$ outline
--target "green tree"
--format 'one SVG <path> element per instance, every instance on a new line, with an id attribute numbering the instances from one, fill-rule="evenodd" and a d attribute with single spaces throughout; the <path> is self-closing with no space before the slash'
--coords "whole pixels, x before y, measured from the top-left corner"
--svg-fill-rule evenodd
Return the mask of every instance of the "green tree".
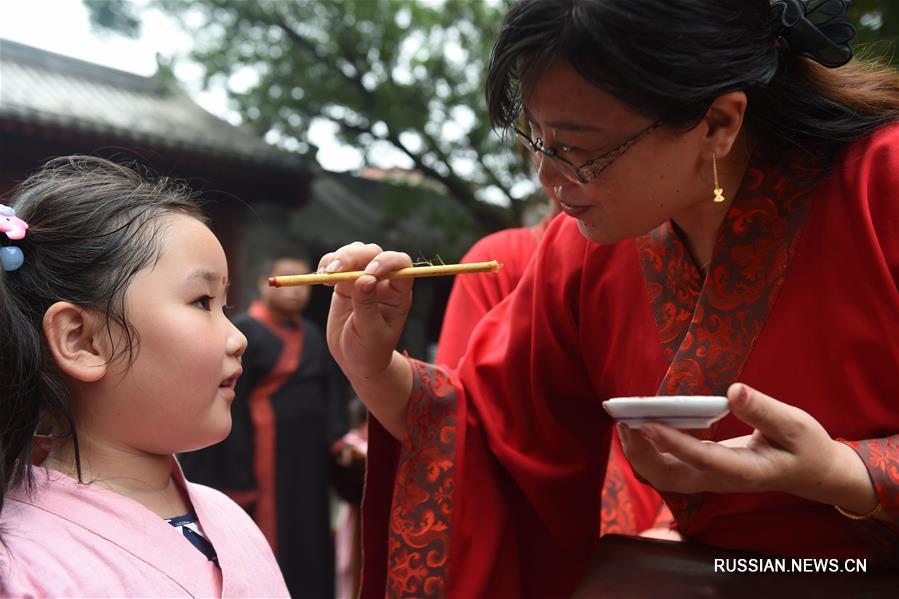
<path id="1" fill-rule="evenodd" d="M 865 55 L 880 56 L 892 61 L 893 65 L 899 67 L 899 63 L 895 59 L 897 48 L 899 44 L 899 0 L 854 0 L 851 4 L 849 9 L 850 15 L 857 28 L 856 47 L 862 50 Z"/>
<path id="2" fill-rule="evenodd" d="M 386 142 L 407 156 L 417 169 L 440 184 L 480 222 L 486 232 L 517 223 L 533 186 L 527 184 L 526 164 L 489 125 L 483 93 L 486 64 L 505 9 L 500 3 L 480 0 L 294 0 L 156 0 L 150 5 L 178 19 L 194 35 L 195 45 L 191 57 L 205 68 L 205 83 L 229 80 L 235 73 L 255 72 L 256 80 L 246 89 L 231 89 L 229 93 L 245 122 L 263 134 L 286 140 L 301 151 L 313 150 L 306 141 L 307 130 L 316 117 L 336 124 L 338 139 L 364 151 L 368 159 L 378 149 L 374 142 Z M 135 36 L 139 31 L 139 9 L 124 0 L 85 0 L 95 24 Z M 485 199 L 499 200 L 511 207 L 507 209 Z"/>
<path id="3" fill-rule="evenodd" d="M 288 142 L 300 151 L 313 152 L 305 134 L 315 118 L 335 123 L 339 140 L 364 151 L 368 160 L 386 142 L 410 158 L 416 168 L 445 188 L 487 231 L 519 223 L 532 188 L 526 160 L 508 150 L 510 143 L 499 138 L 488 123 L 483 95 L 485 69 L 507 2 L 484 0 L 150 0 L 148 5 L 175 17 L 194 35 L 195 46 L 191 57 L 204 67 L 206 85 L 215 80 L 229 82 L 235 74 L 255 73 L 255 81 L 247 87 L 230 89 L 230 95 L 245 122 L 260 132 Z M 899 34 L 899 0 L 855 0 L 849 9 L 858 29 L 857 44 L 871 49 L 867 53 L 893 58 Z M 140 8 L 130 0 L 84 0 L 96 25 L 134 36 L 140 32 Z M 506 201 L 509 210 L 483 200 L 491 198 Z"/>

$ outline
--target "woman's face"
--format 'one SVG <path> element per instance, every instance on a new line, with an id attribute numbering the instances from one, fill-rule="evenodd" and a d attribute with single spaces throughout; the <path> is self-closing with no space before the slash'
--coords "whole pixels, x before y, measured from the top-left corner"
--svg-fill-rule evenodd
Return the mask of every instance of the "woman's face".
<path id="1" fill-rule="evenodd" d="M 554 160 L 537 154 L 539 180 L 550 196 L 557 198 L 563 211 L 578 221 L 580 230 L 585 237 L 597 243 L 611 243 L 644 234 L 666 221 L 695 209 L 712 190 L 700 173 L 702 162 L 700 154 L 701 130 L 697 128 L 687 132 L 675 132 L 663 125 L 647 134 L 589 182 L 583 183 L 565 172 Z M 577 166 L 604 155 L 653 125 L 654 120 L 636 113 L 621 102 L 585 80 L 570 67 L 562 63 L 554 63 L 545 69 L 528 88 L 524 98 L 525 114 L 529 121 L 533 139 L 541 138 L 546 148 L 552 148 Z"/>

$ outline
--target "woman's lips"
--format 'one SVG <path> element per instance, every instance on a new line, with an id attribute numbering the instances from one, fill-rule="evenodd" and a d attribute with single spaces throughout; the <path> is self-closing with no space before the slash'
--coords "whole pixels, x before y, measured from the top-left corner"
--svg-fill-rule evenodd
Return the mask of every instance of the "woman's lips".
<path id="1" fill-rule="evenodd" d="M 560 206 L 563 212 L 572 217 L 577 217 L 587 211 L 592 207 L 589 205 L 577 206 L 569 204 L 563 201 L 560 201 Z"/>

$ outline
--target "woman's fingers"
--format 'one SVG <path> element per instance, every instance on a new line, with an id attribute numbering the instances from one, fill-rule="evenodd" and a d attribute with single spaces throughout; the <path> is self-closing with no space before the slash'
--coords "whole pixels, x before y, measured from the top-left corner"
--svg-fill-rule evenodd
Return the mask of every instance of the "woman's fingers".
<path id="1" fill-rule="evenodd" d="M 374 260 L 383 250 L 376 244 L 365 244 L 357 241 L 344 246 L 333 252 L 324 255 L 320 261 L 317 272 L 328 274 L 339 272 L 364 270 L 366 266 Z M 348 297 L 353 281 L 326 285 L 336 288 L 342 296 Z"/>
<path id="2" fill-rule="evenodd" d="M 326 272 L 338 272 L 363 270 L 380 277 L 390 271 L 411 266 L 411 260 L 407 254 L 393 251 L 385 251 L 376 244 L 364 244 L 360 242 L 353 242 L 323 256 L 319 264 L 319 271 Z"/>
<path id="3" fill-rule="evenodd" d="M 411 259 L 406 253 L 387 251 L 378 254 L 366 266 L 364 270 L 368 274 L 356 280 L 353 289 L 353 298 L 362 310 L 370 310 L 375 306 L 385 324 L 391 327 L 398 323 L 402 326 L 411 305 L 411 297 L 412 279 L 387 279 L 381 278 L 392 272 L 412 266 Z"/>
<path id="4" fill-rule="evenodd" d="M 623 452 L 636 472 L 651 485 L 660 490 L 683 492 L 696 486 L 698 473 L 694 468 L 671 455 L 660 451 L 653 442 L 639 430 L 633 430 L 625 425 L 619 423 L 617 427 L 622 446 Z"/>
<path id="5" fill-rule="evenodd" d="M 736 417 L 758 431 L 772 443 L 785 449 L 792 450 L 802 443 L 814 422 L 810 415 L 799 409 L 779 401 L 742 383 L 735 383 L 728 388 L 728 397 L 731 411 Z"/>
<path id="6" fill-rule="evenodd" d="M 712 491 L 725 492 L 789 491 L 809 476 L 807 462 L 813 458 L 823 462 L 811 472 L 826 470 L 827 457 L 822 458 L 832 441 L 824 429 L 806 412 L 774 399 L 743 384 L 733 384 L 728 392 L 731 409 L 735 416 L 755 429 L 754 434 L 718 442 L 703 441 L 658 422 L 645 424 L 639 432 L 619 426 L 623 449 L 635 470 L 651 484 L 661 490 L 684 492 Z"/>
<path id="7" fill-rule="evenodd" d="M 351 291 L 352 307 L 354 315 L 354 325 L 362 338 L 388 333 L 398 335 L 397 326 L 402 326 L 411 306 L 410 280 L 379 280 L 370 275 L 365 275 L 353 282 Z"/>
<path id="8" fill-rule="evenodd" d="M 411 305 L 411 280 L 398 280 L 382 278 L 390 272 L 411 266 L 411 260 L 407 254 L 382 250 L 378 245 L 355 242 L 325 255 L 319 263 L 319 271 L 328 272 L 363 271 L 367 273 L 353 280 L 335 283 L 329 315 L 328 332 L 329 347 L 342 368 L 367 372 L 383 368 L 390 358 L 395 347 Z"/>
<path id="9" fill-rule="evenodd" d="M 667 426 L 653 423 L 644 425 L 643 430 L 652 440 L 659 452 L 667 453 L 701 473 L 705 490 L 737 490 L 744 492 L 762 490 L 769 475 L 764 467 L 763 458 L 745 447 L 748 437 L 731 440 L 727 444 L 701 440 Z"/>

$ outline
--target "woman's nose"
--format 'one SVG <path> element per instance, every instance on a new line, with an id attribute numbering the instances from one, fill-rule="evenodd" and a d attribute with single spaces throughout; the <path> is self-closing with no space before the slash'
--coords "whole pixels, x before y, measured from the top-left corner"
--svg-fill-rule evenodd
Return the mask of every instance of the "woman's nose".
<path id="1" fill-rule="evenodd" d="M 543 186 L 549 189 L 564 185 L 570 183 L 567 177 L 563 174 L 554 160 L 542 154 L 538 154 L 536 161 L 537 167 L 538 179 Z"/>

